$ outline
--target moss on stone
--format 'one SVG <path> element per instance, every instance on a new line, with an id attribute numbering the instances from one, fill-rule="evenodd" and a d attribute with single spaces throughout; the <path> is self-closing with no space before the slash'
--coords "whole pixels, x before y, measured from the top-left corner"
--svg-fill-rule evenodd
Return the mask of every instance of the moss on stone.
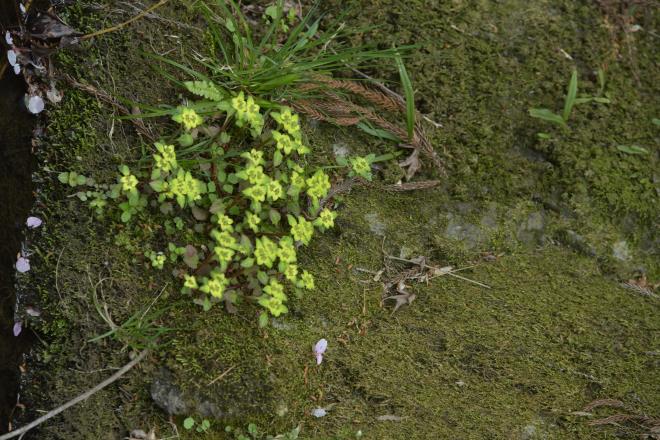
<path id="1" fill-rule="evenodd" d="M 103 182 L 113 178 L 117 164 L 139 158 L 144 144 L 126 122 L 112 121 L 113 112 L 94 98 L 66 88 L 64 102 L 49 112 L 48 140 L 39 157 L 49 169 L 40 172 L 45 222 L 31 281 L 46 307 L 40 329 L 48 346 L 36 346 L 25 392 L 34 408 L 59 403 L 99 381 L 127 359 L 122 343 L 109 339 L 87 342 L 108 329 L 91 302 L 93 284 L 108 309 L 117 324 L 149 306 L 164 285 L 155 308 L 177 303 L 155 323 L 175 329 L 136 374 L 69 411 L 39 433 L 40 438 L 119 438 L 131 429 L 157 427 L 164 438 L 172 431 L 165 414 L 152 404 L 148 389 L 161 367 L 167 367 L 184 393 L 211 398 L 226 418 L 214 422 L 206 438 L 225 438 L 224 423 L 241 426 L 253 422 L 273 433 L 284 432 L 301 423 L 303 439 L 351 439 L 359 429 L 372 439 L 485 438 L 576 438 L 611 435 L 587 426 L 585 419 L 570 414 L 595 398 L 619 398 L 638 413 L 658 414 L 657 338 L 653 334 L 658 303 L 616 285 L 642 267 L 653 280 L 660 274 L 652 227 L 657 220 L 657 129 L 649 121 L 659 114 L 652 35 L 636 34 L 638 83 L 628 63 L 611 56 L 611 37 L 601 11 L 592 3 L 565 1 L 505 2 L 349 1 L 330 0 L 322 4 L 330 13 L 351 4 L 357 8 L 347 17 L 347 25 L 383 24 L 360 39 L 382 46 L 419 44 L 406 61 L 417 90 L 417 107 L 445 126 L 428 132 L 449 169 L 441 187 L 402 195 L 358 187 L 342 198 L 337 226 L 305 249 L 302 263 L 316 275 L 317 290 L 291 302 L 290 313 L 262 331 L 257 328 L 255 311 L 248 306 L 231 316 L 218 307 L 207 313 L 181 299 L 166 272 L 155 273 L 139 258 L 139 251 L 159 241 L 157 227 L 143 221 L 127 226 L 96 220 L 88 209 L 56 181 L 56 171 L 74 170 Z M 177 89 L 165 87 L 137 49 L 163 51 L 176 47 L 179 58 L 202 43 L 201 33 L 175 25 L 176 41 L 164 35 L 162 21 L 142 20 L 139 25 L 59 55 L 60 69 L 123 97 L 149 103 L 176 100 Z M 383 305 L 381 285 L 359 267 L 376 273 L 387 264 L 393 272 L 407 267 L 384 259 L 384 254 L 409 258 L 424 254 L 437 266 L 478 266 L 461 274 L 492 286 L 489 290 L 446 276 L 425 284 L 410 284 L 418 299 L 393 314 L 389 300 Z M 528 107 L 561 108 L 567 81 L 574 63 L 581 73 L 580 91 L 592 94 L 598 89 L 592 71 L 603 66 L 612 105 L 578 105 L 570 120 L 571 131 L 554 130 L 527 116 Z M 335 129 L 307 126 L 314 162 L 331 161 L 334 143 L 342 143 L 355 153 L 392 149 L 350 129 Z M 75 6 L 66 17 L 79 30 L 103 27 L 105 20 Z M 571 230 L 594 248 L 595 259 L 556 245 L 565 242 Z M 621 239 L 631 243 L 631 261 L 621 262 L 612 257 L 612 245 Z M 331 342 L 323 364 L 316 367 L 311 347 L 322 336 Z M 173 6 L 158 13 L 189 25 L 196 25 L 194 16 Z M 635 143 L 652 151 L 647 157 L 624 155 L 615 145 Z M 395 65 L 369 70 L 375 76 L 396 80 Z M 389 164 L 377 177 L 392 182 L 403 176 Z M 328 408 L 327 417 L 312 418 L 311 409 Z M 381 415 L 402 416 L 402 421 L 379 421 Z M 500 257 L 488 264 L 480 257 L 487 252 Z M 658 12 L 643 16 L 651 29 Z M 538 131 L 550 132 L 551 140 L 538 141 Z M 572 55 L 573 63 L 558 51 L 559 47 Z M 197 438 L 184 431 L 181 438 Z"/>

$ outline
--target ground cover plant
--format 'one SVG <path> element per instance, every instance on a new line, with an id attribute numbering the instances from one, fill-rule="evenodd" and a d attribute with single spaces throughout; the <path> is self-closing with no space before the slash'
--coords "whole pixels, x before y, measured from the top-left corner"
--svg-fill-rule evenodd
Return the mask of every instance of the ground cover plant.
<path id="1" fill-rule="evenodd" d="M 223 302 L 230 312 L 246 299 L 257 303 L 275 318 L 288 311 L 286 303 L 292 293 L 299 298 L 305 290 L 314 290 L 314 278 L 308 271 L 298 267 L 297 247 L 309 245 L 315 234 L 333 228 L 337 214 L 325 204 L 331 185 L 330 177 L 322 166 L 307 164 L 306 157 L 313 147 L 303 137 L 299 115 L 285 104 L 310 100 L 313 93 L 330 90 L 332 72 L 366 61 L 396 60 L 407 94 L 407 139 L 414 139 L 414 106 L 411 83 L 398 50 L 370 50 L 364 47 L 339 48 L 330 52 L 318 48 L 331 44 L 341 31 L 333 29 L 318 34 L 319 20 L 311 21 L 315 8 L 291 29 L 283 27 L 284 9 L 281 0 L 269 12 L 271 24 L 257 45 L 241 8 L 232 2 L 200 2 L 199 7 L 208 22 L 212 51 L 197 63 L 206 73 L 157 55 L 153 57 L 179 70 L 192 80 L 182 82 L 161 69 L 161 74 L 190 93 L 181 105 L 152 107 L 144 104 L 140 118 L 167 117 L 178 124 L 170 133 L 162 133 L 135 167 L 121 164 L 116 184 L 100 184 L 74 172 L 62 172 L 59 181 L 73 187 L 88 186 L 87 190 L 76 193 L 101 219 L 107 212 L 125 222 L 148 219 L 149 210 L 162 218 L 163 236 L 161 241 L 142 253 L 154 269 L 170 269 L 182 285 L 181 290 L 207 311 L 216 303 Z M 335 165 L 328 164 L 336 176 L 355 177 L 372 180 L 372 164 L 394 158 L 392 154 L 372 155 L 343 158 Z M 344 80 L 343 85 L 385 100 L 386 95 Z M 268 313 L 259 314 L 260 325 L 267 325 Z M 389 137 L 401 141 L 394 128 Z M 310 88 L 299 85 L 318 84 Z"/>

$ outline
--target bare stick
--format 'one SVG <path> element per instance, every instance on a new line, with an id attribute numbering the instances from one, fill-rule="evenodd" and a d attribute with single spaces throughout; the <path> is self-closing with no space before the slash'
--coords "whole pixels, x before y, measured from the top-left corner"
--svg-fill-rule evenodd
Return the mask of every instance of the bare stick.
<path id="1" fill-rule="evenodd" d="M 480 286 L 491 290 L 491 286 L 487 285 L 471 279 L 455 274 L 453 270 L 449 272 L 444 272 L 443 271 L 442 275 L 448 275 Z M 442 271 L 441 269 L 436 267 L 410 260 L 392 256 L 387 255 L 387 258 L 391 259 L 421 266 L 422 268 L 426 268 L 435 270 Z"/>
<path id="2" fill-rule="evenodd" d="M 80 38 L 81 41 L 87 40 L 101 35 L 119 30 L 124 27 L 142 18 L 163 5 L 170 0 L 161 0 L 157 3 L 126 21 L 111 27 L 107 28 L 85 35 Z"/>
<path id="3" fill-rule="evenodd" d="M 67 409 L 85 400 L 97 392 L 111 384 L 120 378 L 147 356 L 149 350 L 145 349 L 138 356 L 107 379 L 96 386 L 61 406 L 49 412 L 43 416 L 20 428 L 0 436 L 0 440 L 7 440 L 19 436 L 61 413 Z"/>

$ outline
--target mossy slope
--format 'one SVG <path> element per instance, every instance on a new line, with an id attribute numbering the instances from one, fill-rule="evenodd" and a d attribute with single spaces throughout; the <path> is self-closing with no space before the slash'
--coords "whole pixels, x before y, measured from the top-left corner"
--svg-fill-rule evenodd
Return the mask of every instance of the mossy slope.
<path id="1" fill-rule="evenodd" d="M 612 273 L 627 276 L 639 266 L 657 278 L 658 262 L 652 230 L 657 219 L 657 129 L 650 122 L 658 113 L 652 35 L 635 35 L 637 81 L 622 51 L 613 55 L 608 20 L 594 4 L 583 2 L 436 2 L 391 0 L 367 2 L 323 2 L 331 12 L 350 4 L 358 7 L 348 25 L 382 24 L 362 38 L 383 45 L 421 44 L 407 62 L 416 85 L 419 109 L 445 125 L 428 133 L 445 159 L 449 175 L 441 188 L 409 194 L 390 194 L 363 188 L 345 196 L 337 226 L 306 251 L 304 264 L 317 276 L 317 291 L 292 303 L 291 313 L 260 332 L 249 308 L 231 316 L 218 309 L 206 314 L 184 301 L 158 321 L 177 330 L 136 374 L 69 411 L 35 435 L 39 438 L 120 438 L 130 429 L 157 426 L 162 437 L 172 435 L 167 416 L 150 402 L 149 387 L 163 365 L 171 369 L 184 393 L 210 395 L 234 425 L 255 421 L 271 432 L 281 432 L 302 423 L 304 439 L 354 438 L 357 430 L 372 439 L 492 438 L 588 438 L 615 434 L 587 426 L 587 419 L 569 414 L 596 398 L 622 398 L 632 411 L 658 415 L 657 332 L 657 299 L 641 297 L 619 287 Z M 96 383 L 127 359 L 118 342 L 87 343 L 88 339 L 108 329 L 90 301 L 94 284 L 117 324 L 147 307 L 165 285 L 159 306 L 180 299 L 166 274 L 154 274 L 138 256 L 145 246 L 158 239 L 158 228 L 142 222 L 129 228 L 97 220 L 56 181 L 55 171 L 74 170 L 100 180 L 112 178 L 116 164 L 139 157 L 142 145 L 129 123 L 111 121 L 112 110 L 79 92 L 67 90 L 61 107 L 50 112 L 48 139 L 40 159 L 54 172 L 42 172 L 45 226 L 31 281 L 49 307 L 41 327 L 49 345 L 35 347 L 34 372 L 25 389 L 35 408 L 65 400 Z M 159 12 L 184 26 L 151 19 L 60 57 L 60 68 L 113 93 L 146 102 L 176 99 L 176 90 L 166 88 L 137 50 L 177 51 L 176 57 L 201 44 L 201 34 L 185 26 L 199 24 L 181 8 L 173 7 Z M 394 313 L 382 304 L 382 286 L 357 268 L 378 271 L 385 266 L 384 254 L 408 257 L 426 255 L 435 265 L 478 266 L 462 274 L 491 286 L 491 290 L 449 277 L 411 286 L 418 299 Z M 570 122 L 571 132 L 553 130 L 526 116 L 529 106 L 560 108 L 571 68 L 576 63 L 581 75 L 581 91 L 596 93 L 594 69 L 604 67 L 613 104 L 578 106 Z M 354 151 L 381 147 L 349 130 L 335 131 L 322 127 L 307 130 L 319 159 L 332 157 L 332 144 L 341 141 Z M 565 230 L 578 231 L 597 251 L 597 260 L 554 245 Z M 69 19 L 80 29 L 102 27 L 103 20 L 88 10 L 70 9 Z M 611 257 L 612 243 L 624 239 L 632 244 L 632 259 L 624 264 Z M 323 365 L 316 367 L 310 348 L 322 336 L 331 342 Z M 652 152 L 645 157 L 623 155 L 616 144 L 640 144 Z M 385 66 L 369 73 L 395 80 L 395 66 Z M 658 17 L 650 13 L 638 17 L 643 28 L 652 29 Z M 222 421 L 217 421 L 205 438 L 224 438 Z M 326 418 L 311 418 L 310 409 L 330 406 Z M 505 255 L 488 264 L 480 256 L 487 251 Z M 538 130 L 551 132 L 550 141 L 537 141 Z M 399 421 L 379 421 L 384 414 L 403 418 Z M 392 272 L 405 268 L 389 261 Z M 231 368 L 220 381 L 206 385 Z M 575 59 L 569 62 L 559 48 Z"/>

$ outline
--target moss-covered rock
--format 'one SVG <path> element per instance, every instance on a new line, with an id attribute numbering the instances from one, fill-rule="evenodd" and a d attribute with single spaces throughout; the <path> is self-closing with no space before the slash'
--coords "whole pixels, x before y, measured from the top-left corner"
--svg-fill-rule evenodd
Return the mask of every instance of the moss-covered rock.
<path id="1" fill-rule="evenodd" d="M 658 115 L 654 36 L 642 31 L 632 37 L 634 65 L 623 47 L 615 54 L 608 19 L 595 3 L 566 1 L 502 2 L 328 1 L 322 5 L 332 15 L 351 5 L 357 7 L 345 18 L 348 26 L 381 23 L 360 38 L 381 46 L 419 44 L 406 61 L 417 90 L 417 108 L 444 125 L 428 132 L 449 171 L 441 187 L 400 195 L 362 186 L 343 196 L 336 227 L 305 251 L 302 262 L 318 280 L 315 292 L 291 301 L 289 314 L 259 330 L 255 311 L 246 306 L 233 315 L 216 308 L 206 314 L 178 293 L 167 272 L 154 272 L 140 255 L 161 237 L 159 226 L 140 221 L 126 226 L 110 219 L 100 220 L 56 180 L 57 172 L 72 170 L 100 181 L 112 181 L 118 163 L 138 159 L 145 144 L 129 122 L 113 119 L 114 108 L 69 87 L 60 106 L 50 110 L 47 141 L 39 155 L 44 224 L 30 285 L 43 299 L 44 316 L 39 328 L 45 344 L 34 347 L 24 392 L 28 408 L 23 420 L 94 385 L 129 358 L 121 339 L 89 340 L 137 315 L 146 328 L 170 329 L 146 361 L 124 379 L 44 426 L 35 438 L 121 438 L 131 429 L 157 427 L 161 438 L 174 434 L 166 413 L 151 402 L 155 389 L 184 402 L 176 411 L 216 417 L 205 438 L 228 438 L 223 425 L 243 426 L 252 421 L 272 433 L 287 431 L 301 423 L 303 439 L 353 439 L 360 430 L 364 439 L 480 438 L 590 438 L 612 434 L 587 425 L 585 417 L 574 414 L 595 398 L 621 398 L 631 413 L 658 414 L 657 302 L 618 285 L 640 271 L 657 280 L 657 128 L 650 121 Z M 192 50 L 203 51 L 198 18 L 174 4 L 129 28 L 60 54 L 58 68 L 105 91 L 145 103 L 176 102 L 178 91 L 150 68 L 139 49 L 185 58 Z M 567 130 L 555 129 L 527 116 L 529 107 L 560 109 L 572 67 L 579 68 L 581 93 L 599 93 L 594 71 L 603 67 L 610 104 L 582 104 L 575 108 Z M 417 299 L 394 312 L 381 286 L 411 267 L 387 256 L 409 259 L 421 255 L 433 266 L 462 268 L 461 278 L 442 276 L 426 283 L 408 282 Z M 354 153 L 393 148 L 351 130 L 311 124 L 306 129 L 317 162 L 328 162 L 342 144 Z M 106 17 L 77 5 L 68 9 L 66 17 L 78 29 L 98 29 L 120 17 Z M 323 364 L 317 366 L 311 347 L 322 337 L 330 342 Z M 636 17 L 644 30 L 657 23 L 657 12 L 641 10 Z M 647 156 L 626 155 L 616 147 L 634 143 L 650 150 Z M 395 65 L 368 69 L 375 76 L 396 80 Z M 391 183 L 403 175 L 391 164 L 376 176 Z M 311 417 L 314 408 L 325 408 L 326 417 Z M 549 139 L 537 139 L 538 131 L 549 132 Z M 196 433 L 181 431 L 182 438 L 194 438 Z"/>

